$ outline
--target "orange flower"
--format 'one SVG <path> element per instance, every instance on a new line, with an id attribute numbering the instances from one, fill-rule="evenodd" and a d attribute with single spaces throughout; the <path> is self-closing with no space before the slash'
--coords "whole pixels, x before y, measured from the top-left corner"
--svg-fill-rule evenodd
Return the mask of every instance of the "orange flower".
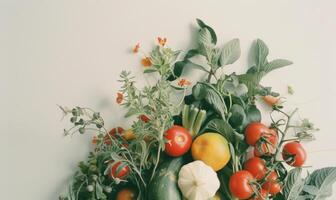
<path id="1" fill-rule="evenodd" d="M 140 48 L 140 43 L 137 43 L 134 47 L 132 51 L 134 52 L 132 53 L 138 53 Z"/>
<path id="2" fill-rule="evenodd" d="M 167 39 L 165 38 L 158 37 L 158 42 L 161 46 L 165 46 L 165 45 L 167 41 Z"/>
<path id="3" fill-rule="evenodd" d="M 124 98 L 123 93 L 118 92 L 117 95 L 116 102 L 119 104 L 121 104 Z"/>
<path id="4" fill-rule="evenodd" d="M 186 79 L 183 79 L 183 78 L 179 80 L 178 85 L 182 87 L 191 85 L 191 82 Z"/>
<path id="5" fill-rule="evenodd" d="M 149 57 L 146 57 L 141 60 L 141 64 L 145 67 L 148 67 L 152 65 L 151 61 Z"/>
<path id="6" fill-rule="evenodd" d="M 92 140 L 92 144 L 97 144 L 98 140 L 98 137 L 97 136 L 93 136 Z"/>

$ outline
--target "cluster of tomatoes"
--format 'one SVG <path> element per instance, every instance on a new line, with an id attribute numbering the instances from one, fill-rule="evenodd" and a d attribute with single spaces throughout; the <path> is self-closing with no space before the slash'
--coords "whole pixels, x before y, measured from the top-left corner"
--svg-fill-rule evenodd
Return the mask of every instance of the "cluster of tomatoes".
<path id="1" fill-rule="evenodd" d="M 230 177 L 229 186 L 231 192 L 237 199 L 262 200 L 266 199 L 269 195 L 273 196 L 279 193 L 282 189 L 282 185 L 278 177 L 277 167 L 278 163 L 285 162 L 291 166 L 296 167 L 301 167 L 304 163 L 306 159 L 306 152 L 300 143 L 296 141 L 285 143 L 282 148 L 282 156 L 283 160 L 276 160 L 276 155 L 283 143 L 283 141 L 279 141 L 279 136 L 276 128 L 270 128 L 259 122 L 255 122 L 248 125 L 245 130 L 245 137 L 246 143 L 253 147 L 254 151 L 254 155 L 243 164 L 243 169 L 235 173 Z M 265 158 L 270 158 L 271 162 L 267 164 Z"/>

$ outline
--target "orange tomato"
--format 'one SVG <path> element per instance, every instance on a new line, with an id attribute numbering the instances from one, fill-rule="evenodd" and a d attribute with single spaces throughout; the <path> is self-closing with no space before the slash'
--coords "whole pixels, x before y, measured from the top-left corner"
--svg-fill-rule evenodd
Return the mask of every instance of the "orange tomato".
<path id="1" fill-rule="evenodd" d="M 125 189 L 122 189 L 117 193 L 116 200 L 134 200 L 138 197 L 137 196 L 136 192 L 132 189 L 128 188 L 123 188 Z"/>
<path id="2" fill-rule="evenodd" d="M 192 145 L 191 151 L 193 159 L 196 160 L 201 160 L 206 164 L 210 166 L 216 171 L 220 170 L 221 169 L 227 164 L 231 157 L 228 142 L 223 136 L 217 133 L 213 133 L 209 132 L 211 133 L 205 133 L 197 137 L 194 141 Z"/>
<path id="3" fill-rule="evenodd" d="M 279 98 L 269 95 L 265 96 L 263 96 L 263 99 L 265 102 L 266 103 L 271 106 L 272 106 L 278 103 L 279 102 Z"/>

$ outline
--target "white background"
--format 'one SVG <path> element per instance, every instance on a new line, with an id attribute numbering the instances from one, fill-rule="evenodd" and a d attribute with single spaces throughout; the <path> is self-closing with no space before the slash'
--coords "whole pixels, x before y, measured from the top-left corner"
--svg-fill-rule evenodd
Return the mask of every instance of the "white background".
<path id="1" fill-rule="evenodd" d="M 276 90 L 285 92 L 288 84 L 295 89 L 295 95 L 291 97 L 283 93 L 288 99 L 288 104 L 301 108 L 300 115 L 311 119 L 321 130 L 316 136 L 318 140 L 306 146 L 309 153 L 307 164 L 317 168 L 327 166 L 336 166 L 335 130 L 336 94 L 335 64 L 336 44 L 336 1 L 250 0 L 226 1 L 222 0 L 202 1 L 193 0 L 183 1 L 176 0 L 164 1 L 153 0 L 149 1 L 74 0 L 0 0 L 0 111 L 1 138 L 0 143 L 0 183 L 1 199 L 16 200 L 22 199 L 31 200 L 57 199 L 57 196 L 65 186 L 75 169 L 78 161 L 85 159 L 90 148 L 90 135 L 64 138 L 62 134 L 63 127 L 70 125 L 67 121 L 60 122 L 62 116 L 56 105 L 87 106 L 101 111 L 106 120 L 107 127 L 126 124 L 122 118 L 121 109 L 115 102 L 115 94 L 118 89 L 118 75 L 122 69 L 131 70 L 140 75 L 139 55 L 133 55 L 129 53 L 130 48 L 139 40 L 146 51 L 152 47 L 157 36 L 164 36 L 168 38 L 168 45 L 177 49 L 187 49 L 192 47 L 195 34 L 195 18 L 201 18 L 216 30 L 220 44 L 237 37 L 241 39 L 242 55 L 239 61 L 223 70 L 243 72 L 247 68 L 248 52 L 253 40 L 260 37 L 270 46 L 270 58 L 286 58 L 293 61 L 294 65 L 272 73 L 265 78 L 264 84 L 273 86 Z"/>

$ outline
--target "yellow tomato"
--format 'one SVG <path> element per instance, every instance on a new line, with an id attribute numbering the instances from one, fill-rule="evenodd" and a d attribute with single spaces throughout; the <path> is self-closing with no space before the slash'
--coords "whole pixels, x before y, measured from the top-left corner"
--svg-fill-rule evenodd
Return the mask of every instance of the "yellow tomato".
<path id="1" fill-rule="evenodd" d="M 221 169 L 227 164 L 231 157 L 228 142 L 223 136 L 217 133 L 204 133 L 196 138 L 193 143 L 192 146 L 191 150 L 192 156 L 194 160 L 201 160 L 205 163 L 210 166 L 216 171 L 220 170 Z"/>
<path id="2" fill-rule="evenodd" d="M 127 130 L 122 133 L 122 137 L 126 140 L 128 141 L 129 140 L 135 139 L 136 136 L 135 135 L 133 130 L 131 129 L 129 129 Z"/>
<path id="3" fill-rule="evenodd" d="M 133 189 L 125 188 L 121 190 L 120 190 L 117 195 L 116 198 L 116 200 L 135 200 L 137 197 L 137 195 Z"/>

